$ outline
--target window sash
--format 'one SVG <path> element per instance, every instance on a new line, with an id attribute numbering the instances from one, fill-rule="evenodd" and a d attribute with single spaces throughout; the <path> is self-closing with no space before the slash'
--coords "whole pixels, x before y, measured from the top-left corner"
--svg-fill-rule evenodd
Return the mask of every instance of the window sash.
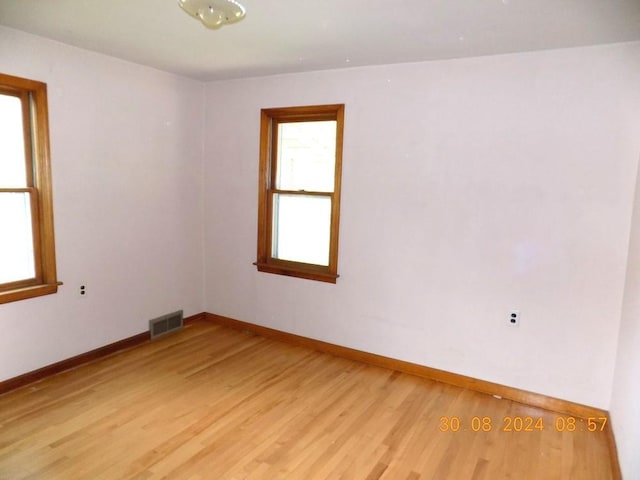
<path id="1" fill-rule="evenodd" d="M 38 253 L 40 250 L 40 231 L 38 219 L 39 218 L 38 197 L 36 188 L 24 188 L 8 189 L 4 188 L 0 190 L 0 198 L 5 194 L 18 194 L 22 193 L 28 195 L 29 202 L 31 231 L 31 246 L 32 248 L 34 275 L 30 277 L 16 280 L 10 282 L 0 283 L 0 292 L 11 290 L 22 287 L 36 285 L 42 282 L 42 267 Z"/>
<path id="2" fill-rule="evenodd" d="M 321 267 L 328 268 L 331 256 L 330 248 L 331 230 L 332 226 L 331 217 L 331 207 L 334 202 L 334 197 L 333 193 L 321 192 L 316 192 L 296 191 L 272 189 L 268 191 L 269 197 L 269 204 L 268 208 L 269 214 L 269 229 L 267 233 L 271 241 L 270 248 L 270 258 L 277 260 L 291 262 L 300 265 Z M 327 263 L 310 263 L 292 260 L 285 260 L 281 255 L 275 255 L 275 251 L 279 249 L 279 241 L 277 233 L 273 230 L 277 215 L 276 211 L 275 198 L 280 195 L 288 197 L 310 198 L 325 198 L 329 200 L 330 215 L 329 222 L 329 230 L 327 250 Z"/>
<path id="3" fill-rule="evenodd" d="M 331 183 L 330 188 L 314 189 L 318 192 L 335 192 L 335 168 L 336 164 L 335 139 L 335 134 L 337 134 L 337 120 L 320 119 L 315 118 L 311 120 L 298 120 L 294 121 L 282 120 L 274 120 L 272 127 L 272 137 L 271 141 L 272 147 L 271 162 L 273 167 L 270 185 L 271 188 L 277 188 L 285 190 L 300 191 L 310 191 L 315 190 L 310 188 L 297 190 L 293 188 L 287 188 L 282 185 L 283 180 L 282 176 L 285 166 L 280 163 L 284 162 L 283 153 L 289 150 L 280 143 L 286 141 L 281 137 L 283 136 L 284 126 L 300 123 L 304 124 L 323 123 L 329 122 L 333 124 L 334 131 L 331 173 Z M 299 162 L 306 163 L 311 159 L 302 157 L 298 159 Z M 316 187 L 320 184 L 312 181 L 311 184 Z M 291 149 L 291 144 L 287 146 Z"/>
<path id="4" fill-rule="evenodd" d="M 9 188 L 34 187 L 33 168 L 32 135 L 31 121 L 32 115 L 30 104 L 32 104 L 30 92 L 24 91 L 18 91 L 0 86 L 0 95 L 16 98 L 20 103 L 23 147 L 24 177 L 22 181 L 19 185 L 13 184 L 14 185 L 0 183 L 0 188 Z"/>

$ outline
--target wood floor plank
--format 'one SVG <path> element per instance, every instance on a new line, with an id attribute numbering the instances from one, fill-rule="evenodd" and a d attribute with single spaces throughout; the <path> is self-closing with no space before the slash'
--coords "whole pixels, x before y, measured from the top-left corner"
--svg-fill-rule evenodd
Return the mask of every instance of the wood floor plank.
<path id="1" fill-rule="evenodd" d="M 606 431 L 590 432 L 587 422 L 460 388 L 364 364 L 207 323 L 193 323 L 180 332 L 74 369 L 0 396 L 0 479 L 95 480 L 217 479 L 228 480 L 272 479 L 411 480 L 482 480 L 507 479 L 609 480 L 613 478 Z M 524 430 L 526 420 L 539 421 L 544 428 Z"/>

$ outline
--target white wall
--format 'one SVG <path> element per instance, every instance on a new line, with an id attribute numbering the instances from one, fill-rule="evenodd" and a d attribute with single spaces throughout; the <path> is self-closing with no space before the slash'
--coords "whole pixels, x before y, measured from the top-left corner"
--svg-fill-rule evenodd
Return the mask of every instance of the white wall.
<path id="1" fill-rule="evenodd" d="M 612 417 L 622 472 L 625 479 L 640 479 L 640 332 L 640 175 L 636 187 L 632 226 L 629 248 L 629 254 L 617 359 L 610 413 Z"/>
<path id="2" fill-rule="evenodd" d="M 640 138 L 640 43 L 624 44 L 447 61 L 350 69 L 211 83 L 207 85 L 205 156 L 205 310 L 282 330 L 602 408 L 609 408 L 621 309 L 632 202 Z M 255 268 L 259 108 L 345 102 L 346 108 L 341 227 L 338 283 L 334 285 L 256 272 Z M 518 329 L 507 325 L 508 311 L 514 307 L 521 311 L 523 321 Z"/>
<path id="3" fill-rule="evenodd" d="M 46 81 L 48 87 L 58 277 L 64 284 L 57 294 L 0 306 L 0 381 L 147 330 L 149 319 L 179 309 L 190 315 L 203 311 L 202 270 L 202 199 L 201 195 L 203 100 L 203 84 L 161 72 L 0 27 L 0 72 Z M 88 297 L 82 300 L 77 293 L 80 284 L 87 285 Z"/>

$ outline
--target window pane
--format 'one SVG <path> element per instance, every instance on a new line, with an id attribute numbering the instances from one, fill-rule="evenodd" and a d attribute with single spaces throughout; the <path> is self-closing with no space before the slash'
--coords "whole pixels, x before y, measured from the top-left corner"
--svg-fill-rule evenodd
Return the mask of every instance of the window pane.
<path id="1" fill-rule="evenodd" d="M 30 193 L 0 193 L 0 241 L 0 284 L 33 278 L 35 277 L 35 272 L 31 216 Z"/>
<path id="2" fill-rule="evenodd" d="M 333 192 L 334 188 L 335 155 L 336 151 L 336 121 L 313 121 L 307 122 L 279 123 L 278 128 L 278 150 L 276 188 L 284 190 L 299 190 L 325 192 Z"/>
<path id="3" fill-rule="evenodd" d="M 273 258 L 319 265 L 328 266 L 329 262 L 330 230 L 331 218 L 331 198 L 322 196 L 294 195 L 274 194 L 273 207 Z"/>
<path id="4" fill-rule="evenodd" d="M 0 94 L 0 188 L 23 187 L 27 187 L 26 180 L 24 140 L 22 108 L 22 104 L 20 98 L 8 95 Z"/>

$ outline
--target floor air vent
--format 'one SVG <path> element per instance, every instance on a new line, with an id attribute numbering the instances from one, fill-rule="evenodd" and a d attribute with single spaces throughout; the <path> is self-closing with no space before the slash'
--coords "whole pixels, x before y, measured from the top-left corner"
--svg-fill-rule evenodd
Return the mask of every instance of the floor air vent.
<path id="1" fill-rule="evenodd" d="M 153 339 L 171 332 L 181 329 L 183 325 L 183 311 L 182 310 L 165 315 L 149 321 L 149 329 L 151 338 Z"/>

